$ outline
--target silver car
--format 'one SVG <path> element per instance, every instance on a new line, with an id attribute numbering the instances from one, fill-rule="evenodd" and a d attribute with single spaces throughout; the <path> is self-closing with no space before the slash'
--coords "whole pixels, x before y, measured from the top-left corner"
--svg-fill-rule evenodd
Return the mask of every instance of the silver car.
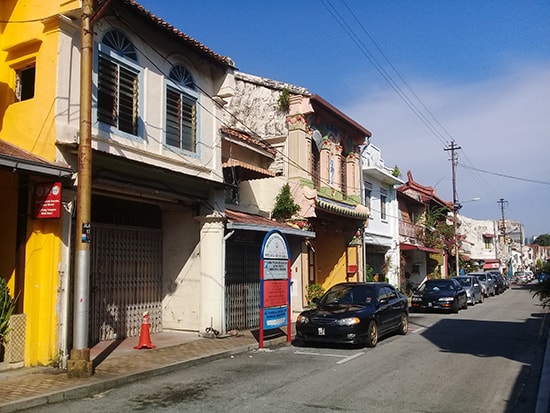
<path id="1" fill-rule="evenodd" d="M 483 293 L 481 284 L 479 280 L 476 276 L 468 275 L 464 276 L 452 277 L 459 282 L 467 293 L 467 302 L 473 306 L 477 303 L 482 303 L 484 299 L 484 295 Z"/>
<path id="2" fill-rule="evenodd" d="M 482 292 L 484 297 L 493 296 L 496 294 L 494 281 L 491 276 L 483 272 L 474 272 L 466 274 L 469 276 L 476 276 L 481 284 Z"/>

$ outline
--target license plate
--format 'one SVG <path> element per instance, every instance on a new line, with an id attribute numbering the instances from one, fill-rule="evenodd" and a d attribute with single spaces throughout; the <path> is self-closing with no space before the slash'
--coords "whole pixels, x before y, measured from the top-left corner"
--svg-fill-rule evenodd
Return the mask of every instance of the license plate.
<path id="1" fill-rule="evenodd" d="M 325 334 L 325 328 L 321 327 L 319 327 L 318 330 L 318 335 L 320 336 L 324 336 Z"/>

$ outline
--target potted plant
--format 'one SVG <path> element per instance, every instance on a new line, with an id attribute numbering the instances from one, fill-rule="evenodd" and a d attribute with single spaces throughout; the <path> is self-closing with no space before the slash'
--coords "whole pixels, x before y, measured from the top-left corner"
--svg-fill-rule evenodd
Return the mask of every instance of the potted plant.
<path id="1" fill-rule="evenodd" d="M 15 299 L 10 296 L 6 281 L 3 277 L 0 277 L 0 360 L 4 360 L 4 346 L 9 330 L 9 322 L 10 318 L 14 311 L 15 307 Z"/>

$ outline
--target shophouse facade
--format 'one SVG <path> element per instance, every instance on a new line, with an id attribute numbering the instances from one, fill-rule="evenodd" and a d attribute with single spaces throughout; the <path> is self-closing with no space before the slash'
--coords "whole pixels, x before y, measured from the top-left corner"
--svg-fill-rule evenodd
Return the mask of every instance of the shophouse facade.
<path id="1" fill-rule="evenodd" d="M 446 216 L 446 212 L 451 210 L 450 204 L 437 196 L 434 188 L 420 184 L 414 180 L 410 170 L 407 174 L 407 181 L 397 188 L 397 194 L 399 213 L 399 242 L 401 258 L 401 286 L 405 292 L 415 288 L 424 280 L 429 277 L 448 278 L 448 255 L 442 246 L 437 248 L 427 245 L 425 241 L 427 232 L 434 229 L 425 225 L 427 214 L 431 211 L 438 211 L 443 212 L 442 216 Z"/>
<path id="2" fill-rule="evenodd" d="M 152 333 L 166 329 L 199 331 L 211 326 L 221 331 L 224 325 L 223 252 L 225 223 L 224 206 L 225 188 L 221 155 L 221 109 L 233 92 L 233 63 L 152 14 L 132 0 L 113 0 L 95 16 L 94 27 L 92 121 L 92 184 L 89 342 L 139 335 L 143 312 L 149 312 Z M 80 84 L 80 2 L 7 1 L 0 6 L 2 36 L 0 41 L 2 88 L 0 140 L 41 160 L 27 160 L 27 155 L 18 155 L 26 165 L 45 166 L 37 176 L 20 172 L 14 175 L 2 169 L 3 190 L 11 201 L 4 208 L 17 224 L 5 224 L 9 235 L 0 252 L 6 258 L 16 250 L 15 258 L 6 259 L 2 274 L 23 303 L 20 312 L 27 316 L 24 365 L 63 363 L 71 347 L 72 329 L 71 305 L 74 275 L 71 258 L 76 236 L 73 217 L 78 171 Z M 36 189 L 61 181 L 62 187 L 59 218 L 39 219 L 32 215 Z"/>
<path id="3" fill-rule="evenodd" d="M 461 250 L 468 258 L 475 269 L 480 270 L 495 270 L 502 271 L 501 261 L 499 251 L 498 234 L 498 222 L 493 220 L 476 220 L 463 215 L 458 215 L 459 229 L 459 233 L 461 236 Z"/>
<path id="4" fill-rule="evenodd" d="M 285 223 L 307 231 L 307 235 L 297 239 L 292 267 L 293 281 L 293 309 L 297 311 L 307 305 L 307 286 L 318 284 L 325 289 L 341 281 L 357 281 L 363 279 L 362 250 L 361 233 L 368 217 L 368 210 L 361 202 L 360 148 L 371 134 L 368 130 L 354 121 L 320 97 L 296 86 L 236 71 L 236 93 L 227 107 L 229 115 L 224 120 L 225 124 L 232 129 L 255 133 L 277 151 L 270 169 L 275 177 L 250 181 L 246 185 L 253 203 L 240 204 L 241 211 L 247 208 L 265 213 L 273 210 L 275 199 L 281 188 L 288 182 L 294 200 L 300 207 L 299 212 Z"/>
<path id="5" fill-rule="evenodd" d="M 378 279 L 384 279 L 397 287 L 401 287 L 400 278 L 399 220 L 399 213 L 396 187 L 404 183 L 399 177 L 394 176 L 392 168 L 386 167 L 379 148 L 371 143 L 362 152 L 361 160 L 363 180 L 364 203 L 369 209 L 370 213 L 367 225 L 364 230 L 364 242 L 365 264 L 369 266 L 372 271 L 372 275 Z"/>

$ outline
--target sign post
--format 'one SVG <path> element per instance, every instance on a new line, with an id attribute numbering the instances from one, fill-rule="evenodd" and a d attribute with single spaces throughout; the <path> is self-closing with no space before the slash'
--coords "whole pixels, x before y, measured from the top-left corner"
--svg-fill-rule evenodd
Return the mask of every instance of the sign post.
<path id="1" fill-rule="evenodd" d="M 280 231 L 272 230 L 266 234 L 263 241 L 260 260 L 260 323 L 259 348 L 263 348 L 264 334 L 264 330 L 277 329 L 287 324 L 287 341 L 291 342 L 291 321 L 290 288 L 291 284 L 289 250 L 287 240 Z"/>

